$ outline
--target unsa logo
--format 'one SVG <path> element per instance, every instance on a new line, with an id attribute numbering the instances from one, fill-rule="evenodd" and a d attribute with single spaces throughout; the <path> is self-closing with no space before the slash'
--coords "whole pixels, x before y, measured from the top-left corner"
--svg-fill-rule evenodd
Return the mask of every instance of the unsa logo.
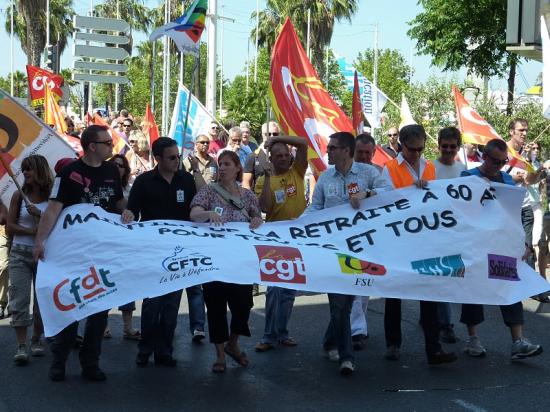
<path id="1" fill-rule="evenodd" d="M 257 245 L 255 246 L 259 260 L 260 272 L 261 281 L 272 282 L 290 283 L 297 284 L 306 284 L 305 265 L 301 254 L 299 250 L 295 248 L 278 246 L 261 246 Z"/>

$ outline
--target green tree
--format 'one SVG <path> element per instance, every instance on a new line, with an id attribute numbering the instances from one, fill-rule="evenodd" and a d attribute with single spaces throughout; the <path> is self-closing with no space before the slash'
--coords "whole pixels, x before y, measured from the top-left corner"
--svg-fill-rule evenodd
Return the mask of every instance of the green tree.
<path id="1" fill-rule="evenodd" d="M 34 66 L 40 66 L 41 55 L 46 45 L 46 0 L 15 0 L 15 7 L 13 11 L 14 19 L 14 31 L 15 35 L 20 41 L 23 50 L 27 57 L 27 63 Z M 72 18 L 75 13 L 72 6 L 72 0 L 50 0 L 50 41 L 52 44 L 59 42 L 61 54 L 67 45 L 67 39 L 73 30 Z M 6 11 L 6 21 L 5 28 L 8 33 L 11 31 L 10 22 L 12 10 L 11 4 Z"/>
<path id="2" fill-rule="evenodd" d="M 18 97 L 23 98 L 27 97 L 28 93 L 28 82 L 26 74 L 20 71 L 16 71 L 14 74 L 14 97 Z M 11 75 L 9 74 L 4 78 L 0 76 L 0 88 L 9 93 L 11 89 Z"/>
<path id="3" fill-rule="evenodd" d="M 511 114 L 514 89 L 514 82 L 518 55 L 506 52 L 506 0 L 480 0 L 476 1 L 464 0 L 449 1 L 445 0 L 418 0 L 425 10 L 409 22 L 410 28 L 407 35 L 416 40 L 418 51 L 423 54 L 431 55 L 433 64 L 443 68 L 443 70 L 457 70 L 464 67 L 470 72 L 482 77 L 508 74 L 508 114 Z"/>

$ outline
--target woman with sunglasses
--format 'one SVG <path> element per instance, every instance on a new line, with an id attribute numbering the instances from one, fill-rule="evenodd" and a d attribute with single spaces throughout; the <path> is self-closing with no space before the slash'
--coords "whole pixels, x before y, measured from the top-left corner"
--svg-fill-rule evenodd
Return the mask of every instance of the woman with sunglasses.
<path id="1" fill-rule="evenodd" d="M 32 293 L 36 276 L 37 264 L 32 254 L 36 232 L 40 218 L 47 205 L 54 179 L 47 161 L 42 155 L 32 155 L 22 160 L 21 167 L 24 178 L 22 193 L 17 191 L 12 195 L 7 222 L 7 228 L 13 239 L 9 259 L 9 304 L 11 311 L 11 325 L 15 331 L 18 346 L 14 358 L 15 364 L 20 366 L 28 364 L 29 354 L 27 348 L 27 328 L 33 324 L 33 332 L 30 344 L 30 356 L 44 356 L 45 352 L 41 340 L 43 326 L 35 293 Z M 34 294 L 33 311 L 32 316 L 30 310 L 31 294 Z"/>
<path id="2" fill-rule="evenodd" d="M 211 369 L 216 373 L 223 373 L 226 369 L 225 354 L 229 356 L 242 366 L 247 366 L 249 362 L 247 356 L 239 347 L 238 341 L 239 335 L 251 337 L 248 322 L 250 311 L 253 305 L 252 285 L 243 285 L 216 281 L 203 284 L 204 299 L 206 304 L 210 341 L 215 345 L 217 358 Z M 253 192 L 240 186 L 239 182 L 242 178 L 243 169 L 236 153 L 229 151 L 223 151 L 218 158 L 218 181 L 202 188 L 192 200 L 190 217 L 193 222 L 209 222 L 214 225 L 222 225 L 226 222 L 250 222 L 250 228 L 255 229 L 262 224 L 261 213 L 258 201 Z M 227 324 L 227 305 L 232 315 L 230 329 Z"/>
<path id="3" fill-rule="evenodd" d="M 123 328 L 123 338 L 130 340 L 139 340 L 141 336 L 140 331 L 133 328 L 132 323 L 133 313 L 136 309 L 135 302 L 131 302 L 117 308 L 122 312 Z M 124 200 L 127 202 L 131 186 L 130 182 L 131 172 L 129 163 L 125 156 L 116 153 L 109 161 L 115 164 L 118 168 L 123 189 Z M 111 338 L 112 335 L 108 325 L 107 326 L 104 333 L 104 338 Z M 124 206 L 126 208 L 126 202 Z"/>

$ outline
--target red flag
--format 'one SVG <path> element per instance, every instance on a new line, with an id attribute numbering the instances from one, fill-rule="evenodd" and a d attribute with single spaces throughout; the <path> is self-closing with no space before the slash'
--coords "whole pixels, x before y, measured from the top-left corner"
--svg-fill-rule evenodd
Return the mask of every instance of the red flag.
<path id="1" fill-rule="evenodd" d="M 363 115 L 362 106 L 360 98 L 359 86 L 358 77 L 357 71 L 355 71 L 354 78 L 354 84 L 352 102 L 352 113 L 353 133 L 356 135 L 362 133 L 362 129 Z"/>
<path id="2" fill-rule="evenodd" d="M 29 92 L 31 99 L 31 103 L 33 106 L 43 104 L 45 95 L 45 84 L 48 84 L 52 93 L 56 96 L 57 100 L 62 97 L 63 93 L 61 87 L 64 81 L 62 76 L 58 75 L 46 70 L 30 65 L 26 65 Z"/>
<path id="3" fill-rule="evenodd" d="M 393 158 L 381 148 L 380 145 L 376 145 L 375 153 L 374 154 L 372 159 L 372 163 L 382 167 L 390 160 Z"/>
<path id="4" fill-rule="evenodd" d="M 86 126 L 88 126 L 92 124 L 94 124 L 93 116 L 88 112 L 87 111 L 85 118 L 85 122 Z"/>
<path id="5" fill-rule="evenodd" d="M 145 113 L 145 117 L 143 121 L 143 128 L 142 126 L 143 131 L 149 138 L 150 148 L 154 142 L 159 138 L 159 130 L 154 118 L 154 115 L 151 110 L 149 104 L 147 104 Z"/>
<path id="6" fill-rule="evenodd" d="M 108 125 L 106 121 L 98 114 L 93 115 L 93 124 L 99 125 L 106 126 L 113 141 L 113 153 L 117 154 L 121 153 L 125 146 L 126 146 L 126 142 L 122 136 Z"/>
<path id="7" fill-rule="evenodd" d="M 307 138 L 309 144 L 308 159 L 316 175 L 327 168 L 323 159 L 328 141 L 328 136 L 339 131 L 352 131 L 352 122 L 333 100 L 323 86 L 315 70 L 309 61 L 289 18 L 287 18 L 273 48 L 270 77 L 270 88 L 269 92 L 272 106 L 276 117 L 283 131 L 289 135 L 302 136 Z"/>

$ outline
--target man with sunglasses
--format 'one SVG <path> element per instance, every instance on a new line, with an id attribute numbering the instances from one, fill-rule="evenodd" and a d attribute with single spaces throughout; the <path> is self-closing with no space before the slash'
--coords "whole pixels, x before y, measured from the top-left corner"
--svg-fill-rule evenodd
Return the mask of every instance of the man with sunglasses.
<path id="1" fill-rule="evenodd" d="M 387 145 L 382 146 L 382 149 L 389 155 L 393 158 L 397 157 L 397 156 L 401 150 L 399 143 L 399 129 L 396 127 L 391 127 L 387 132 L 388 141 Z"/>
<path id="2" fill-rule="evenodd" d="M 428 181 L 436 179 L 436 172 L 434 164 L 421 157 L 425 147 L 426 135 L 424 128 L 420 125 L 415 124 L 403 127 L 400 132 L 401 153 L 395 158 L 386 163 L 382 174 L 392 183 L 394 188 L 400 188 L 415 185 L 420 188 L 426 187 Z M 433 365 L 454 362 L 457 358 L 454 353 L 443 352 L 439 339 L 439 331 L 437 315 L 437 302 L 420 301 L 420 322 L 423 328 L 425 341 L 425 348 L 429 365 Z M 386 298 L 385 303 L 384 325 L 387 350 L 384 357 L 389 360 L 398 360 L 400 356 L 400 347 L 402 342 L 401 325 L 401 299 L 391 298 Z"/>
<path id="3" fill-rule="evenodd" d="M 208 150 L 208 153 L 212 155 L 217 155 L 218 152 L 226 146 L 226 142 L 219 138 L 219 132 L 220 128 L 218 124 L 214 121 L 212 121 L 208 131 L 210 142 Z"/>
<path id="4" fill-rule="evenodd" d="M 253 191 L 256 180 L 260 177 L 264 175 L 266 167 L 268 167 L 269 163 L 268 156 L 265 149 L 265 143 L 269 137 L 280 136 L 280 129 L 278 123 L 271 121 L 262 125 L 262 142 L 258 148 L 246 158 L 244 169 L 242 186 Z"/>
<path id="5" fill-rule="evenodd" d="M 192 176 L 188 172 L 179 169 L 180 161 L 180 155 L 176 141 L 167 137 L 160 137 L 152 144 L 152 151 L 157 165 L 153 170 L 145 172 L 137 177 L 130 192 L 127 208 L 122 214 L 122 223 L 128 223 L 138 218 L 142 221 L 161 219 L 172 220 L 190 220 L 190 203 L 196 193 L 195 182 Z M 182 294 L 181 290 L 157 297 L 144 299 L 142 304 L 141 323 L 142 338 L 138 344 L 138 353 L 136 359 L 137 366 L 146 367 L 152 354 L 156 365 L 175 367 L 178 362 L 173 357 L 173 339 L 177 321 L 178 311 Z M 197 325 L 191 325 L 192 330 L 204 330 L 204 322 L 205 316 L 203 299 L 197 299 L 198 303 L 193 309 L 199 321 Z M 195 303 L 194 295 L 200 293 L 202 298 L 202 291 L 195 286 L 188 289 L 188 298 Z"/>
<path id="6" fill-rule="evenodd" d="M 511 175 L 501 170 L 508 161 L 508 148 L 505 142 L 500 139 L 493 139 L 485 145 L 482 157 L 483 161 L 481 166 L 462 172 L 461 176 L 478 176 L 492 182 L 514 185 L 515 183 Z M 543 350 L 540 345 L 533 344 L 523 337 L 523 327 L 524 319 L 522 302 L 520 301 L 514 304 L 500 306 L 500 308 L 505 325 L 509 327 L 512 336 L 511 355 L 511 360 L 519 360 L 539 355 Z M 463 304 L 460 322 L 466 324 L 469 336 L 468 341 L 474 341 L 477 347 L 477 351 L 466 351 L 467 354 L 474 357 L 484 357 L 486 353 L 486 349 L 482 346 L 476 333 L 476 326 L 484 321 L 483 306 L 474 304 Z"/>
<path id="7" fill-rule="evenodd" d="M 92 125 L 85 129 L 81 137 L 81 144 L 84 154 L 81 158 L 64 167 L 57 175 L 47 208 L 42 217 L 38 226 L 33 254 L 36 260 L 47 258 L 44 254 L 44 242 L 55 224 L 63 208 L 82 203 L 88 203 L 99 206 L 111 213 L 120 213 L 124 206 L 123 191 L 119 172 L 116 164 L 104 161 L 112 156 L 113 143 L 107 127 L 96 125 Z M 103 335 L 107 322 L 108 311 L 103 311 L 87 317 L 84 337 L 79 356 L 82 369 L 82 376 L 86 379 L 94 381 L 103 381 L 107 378 L 98 365 Z M 51 346 L 51 350 L 53 357 L 49 373 L 50 380 L 61 381 L 65 379 L 65 364 L 77 336 L 78 322 L 74 322 L 56 335 Z"/>
<path id="8" fill-rule="evenodd" d="M 183 160 L 183 167 L 187 172 L 191 173 L 196 177 L 200 174 L 203 178 L 205 185 L 216 181 L 217 179 L 218 168 L 216 159 L 207 153 L 208 152 L 210 141 L 207 135 L 198 135 L 195 141 L 195 147 L 194 154 Z M 197 190 L 199 190 L 202 183 L 201 181 L 197 186 Z M 195 179 L 195 180 L 197 184 L 197 179 Z"/>

